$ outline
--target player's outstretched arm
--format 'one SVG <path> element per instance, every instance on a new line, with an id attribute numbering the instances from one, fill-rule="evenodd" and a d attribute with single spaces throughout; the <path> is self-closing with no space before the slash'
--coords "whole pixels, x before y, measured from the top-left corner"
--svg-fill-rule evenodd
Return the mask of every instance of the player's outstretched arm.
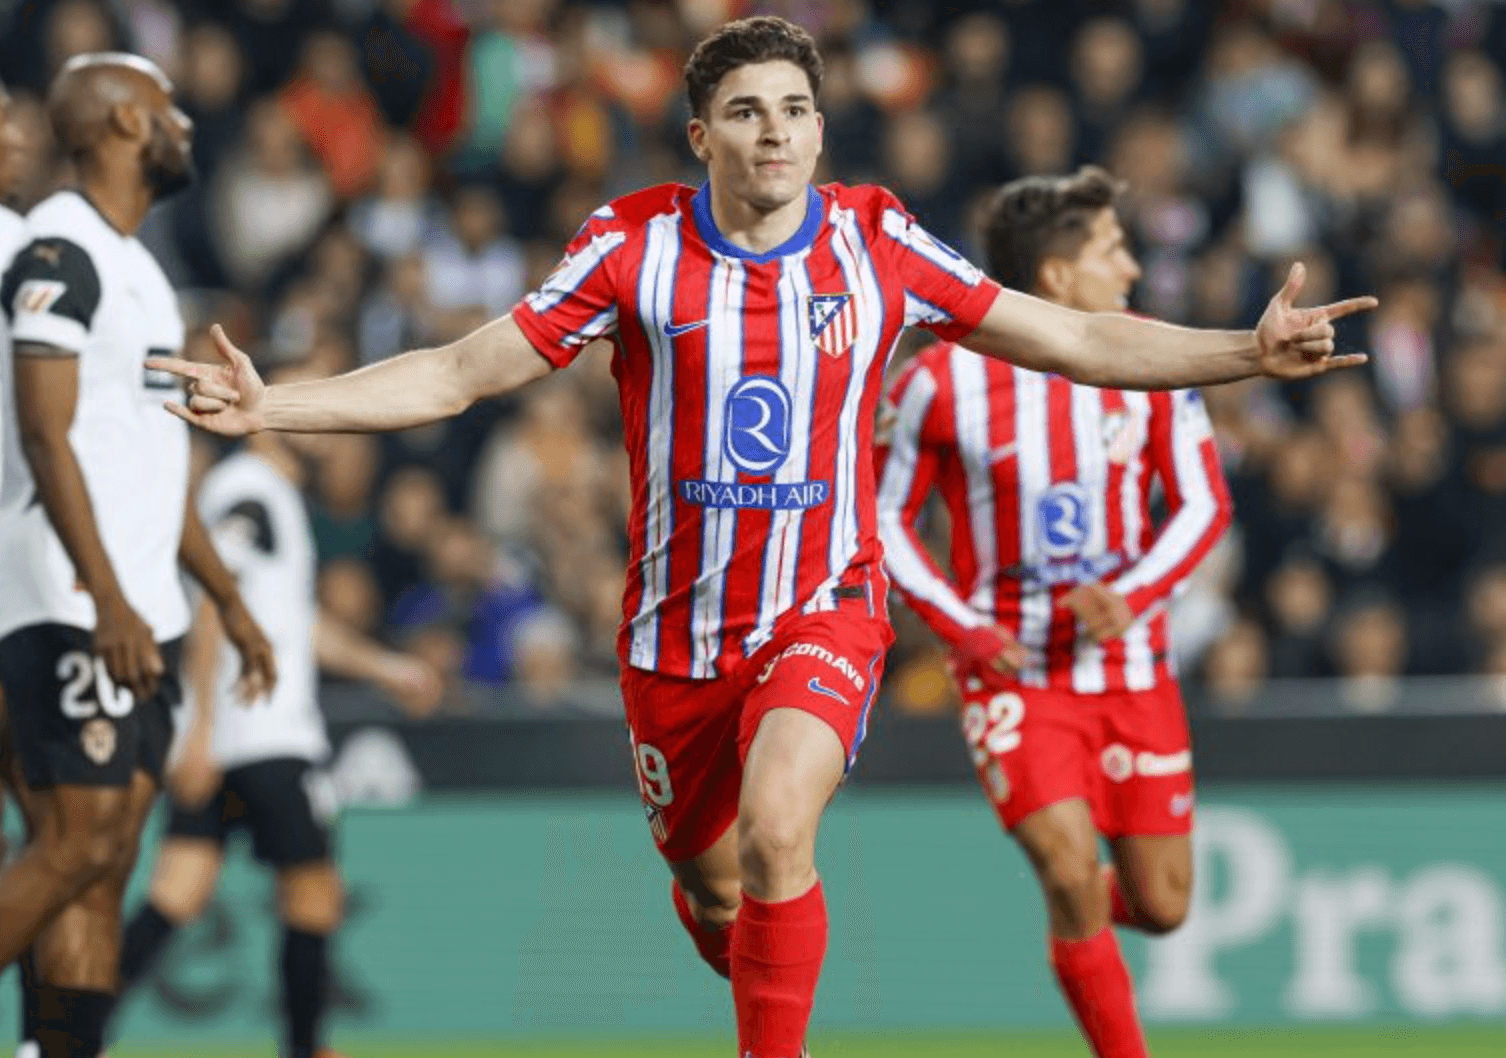
<path id="1" fill-rule="evenodd" d="M 1298 308 L 1293 305 L 1305 279 L 1305 267 L 1297 262 L 1253 331 L 1212 331 L 1175 326 L 1119 313 L 1082 313 L 1009 290 L 1001 291 L 979 328 L 961 344 L 1037 371 L 1055 372 L 1085 385 L 1129 389 L 1174 389 L 1228 382 L 1257 375 L 1296 380 L 1365 362 L 1364 354 L 1335 354 L 1333 320 L 1377 306 L 1376 298 L 1364 296 L 1314 308 Z"/>
<path id="2" fill-rule="evenodd" d="M 188 404 L 167 403 L 167 409 L 197 427 L 228 436 L 240 436 L 266 429 L 294 432 L 377 432 L 415 427 L 459 414 L 478 400 L 510 391 L 551 371 L 551 365 L 537 353 L 508 314 L 443 347 L 417 350 L 332 378 L 267 387 L 262 382 L 248 356 L 232 344 L 218 325 L 211 330 L 222 363 L 204 364 L 173 358 L 150 358 L 146 366 L 175 374 L 188 381 Z"/>
<path id="3" fill-rule="evenodd" d="M 321 669 L 335 675 L 363 680 L 381 689 L 391 696 L 410 717 L 420 718 L 429 715 L 439 705 L 443 695 L 443 682 L 439 673 L 432 665 L 414 656 L 390 650 L 347 625 L 321 609 L 316 620 L 314 639 L 316 658 Z"/>

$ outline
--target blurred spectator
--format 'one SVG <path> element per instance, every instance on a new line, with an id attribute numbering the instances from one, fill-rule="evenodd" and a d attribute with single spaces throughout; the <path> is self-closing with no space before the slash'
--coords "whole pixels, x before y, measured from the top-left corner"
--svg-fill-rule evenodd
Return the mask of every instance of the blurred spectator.
<path id="1" fill-rule="evenodd" d="M 1472 212 L 1477 222 L 1493 226 L 1499 241 L 1499 226 L 1506 215 L 1506 99 L 1503 95 L 1502 70 L 1479 51 L 1457 51 L 1450 56 L 1445 69 L 1439 158 L 1441 175 L 1457 201 Z"/>
<path id="2" fill-rule="evenodd" d="M 1310 555 L 1298 552 L 1284 560 L 1266 582 L 1266 599 L 1275 636 L 1269 647 L 1271 675 L 1277 677 L 1297 677 L 1308 676 L 1324 671 L 1323 639 L 1333 602 L 1333 588 L 1322 565 Z"/>
<path id="3" fill-rule="evenodd" d="M 1237 712 L 1260 692 L 1269 674 L 1265 635 L 1259 624 L 1249 619 L 1241 619 L 1208 650 L 1203 667 L 1203 676 L 1208 692 L 1221 711 Z"/>
<path id="4" fill-rule="evenodd" d="M 336 557 L 363 557 L 368 554 L 375 528 L 372 513 L 372 487 L 377 469 L 378 444 L 371 435 L 349 434 L 328 434 L 320 438 L 314 482 L 311 522 L 321 560 L 327 561 Z"/>
<path id="5" fill-rule="evenodd" d="M 298 133 L 280 106 L 269 100 L 261 100 L 250 107 L 243 145 L 221 168 L 213 195 L 218 251 L 232 280 L 243 288 L 255 289 L 280 264 L 307 246 L 331 212 L 332 194 L 326 178 L 307 158 Z"/>
<path id="6" fill-rule="evenodd" d="M 521 246 L 506 233 L 506 218 L 496 192 L 490 186 L 475 184 L 461 187 L 453 197 L 449 226 L 433 234 L 422 250 L 429 304 L 449 317 L 440 324 L 441 340 L 452 339 L 511 309 L 524 293 L 525 261 Z"/>
<path id="7" fill-rule="evenodd" d="M 317 595 L 321 606 L 346 625 L 368 635 L 375 634 L 382 619 L 381 598 L 369 566 L 358 558 L 347 556 L 333 559 L 323 564 L 318 572 Z"/>
<path id="8" fill-rule="evenodd" d="M 515 661 L 513 634 L 517 620 L 542 604 L 522 565 L 503 556 L 467 519 L 451 517 L 437 520 L 425 542 L 425 578 L 404 591 L 395 602 L 388 617 L 411 652 L 421 653 L 412 638 L 435 627 L 447 631 L 443 638 L 459 646 L 458 673 L 469 680 L 486 683 L 503 682 L 511 678 Z M 448 666 L 436 663 L 442 671 Z"/>
<path id="9" fill-rule="evenodd" d="M 310 36 L 303 45 L 298 75 L 279 92 L 280 103 L 314 155 L 320 160 L 335 195 L 347 200 L 363 191 L 372 183 L 382 154 L 385 131 L 382 116 L 359 73 L 355 45 L 342 33 L 322 30 Z"/>
<path id="10" fill-rule="evenodd" d="M 484 166 L 497 156 L 507 134 L 516 104 L 524 97 L 549 89 L 554 77 L 553 51 L 543 26 L 554 4 L 552 0 L 483 0 L 465 54 L 468 105 L 465 140 L 459 154 L 460 165 L 467 169 Z"/>
<path id="11" fill-rule="evenodd" d="M 361 308 L 358 333 L 359 358 L 363 364 L 374 363 L 423 344 L 438 331 L 438 315 L 429 299 L 429 286 L 423 257 L 415 253 L 389 261 L 384 269 L 381 285 L 368 295 Z"/>
<path id="12" fill-rule="evenodd" d="M 1010 177 L 1063 173 L 1071 167 L 1076 153 L 1076 133 L 1071 108 L 1066 95 L 1059 90 L 1040 83 L 1014 93 L 1008 106 L 1005 127 L 1006 156 Z"/>
<path id="13" fill-rule="evenodd" d="M 372 565 L 384 602 L 384 609 L 390 608 L 402 590 L 419 581 L 423 574 L 422 558 L 427 541 L 445 513 L 442 485 L 433 472 L 422 466 L 412 465 L 396 470 L 384 485 L 379 502 L 377 540 L 372 550 Z"/>
<path id="14" fill-rule="evenodd" d="M 1406 671 L 1408 655 L 1406 612 L 1392 599 L 1381 595 L 1357 600 L 1336 616 L 1331 647 L 1335 672 L 1339 680 L 1339 697 L 1349 708 L 1365 712 L 1384 711 L 1392 706 L 1400 692 L 1400 678 Z"/>
<path id="15" fill-rule="evenodd" d="M 1142 79 L 1144 59 L 1142 43 L 1134 28 L 1122 19 L 1105 17 L 1093 19 L 1082 26 L 1072 43 L 1071 66 L 1079 130 L 1079 158 L 1096 161 L 1102 157 L 1113 130 L 1128 111 L 1135 98 Z"/>
<path id="16" fill-rule="evenodd" d="M 537 710 L 558 710 L 568 706 L 572 687 L 579 678 L 576 634 L 569 621 L 559 612 L 547 607 L 540 607 L 529 612 L 519 619 L 512 631 L 513 679 L 527 707 Z"/>
<path id="17" fill-rule="evenodd" d="M 350 212 L 350 226 L 355 235 L 370 252 L 384 259 L 398 258 L 415 252 L 426 238 L 443 224 L 444 213 L 441 204 L 431 195 L 431 169 L 429 157 L 418 142 L 409 136 L 399 134 L 387 137 L 377 172 L 377 181 L 374 193 L 356 202 Z"/>
<path id="18" fill-rule="evenodd" d="M 899 196 L 909 210 L 932 234 L 949 243 L 960 242 L 963 201 L 959 189 L 951 181 L 950 140 L 946 125 L 935 115 L 925 111 L 915 110 L 895 116 L 886 127 L 882 150 L 885 184 Z"/>

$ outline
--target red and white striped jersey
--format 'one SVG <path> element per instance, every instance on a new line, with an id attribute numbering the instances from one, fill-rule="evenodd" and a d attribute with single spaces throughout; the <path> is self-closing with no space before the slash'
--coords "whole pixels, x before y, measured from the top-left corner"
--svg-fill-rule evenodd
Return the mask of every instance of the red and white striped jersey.
<path id="1" fill-rule="evenodd" d="M 1196 390 L 1144 393 L 1081 386 L 1059 376 L 1024 370 L 942 342 L 924 351 L 901 373 L 887 402 L 880 450 L 879 524 L 889 572 L 905 600 L 945 640 L 953 642 L 964 629 L 998 623 L 1027 647 L 1031 660 L 1019 677 L 1022 684 L 1085 693 L 1149 689 L 1175 676 L 1168 650 L 1166 603 L 1231 522 L 1231 506 L 1207 414 Z M 1126 597 L 1137 619 L 1123 637 L 1100 645 L 1077 641 L 1074 616 L 1059 603 L 1074 585 L 1099 581 Z M 917 519 L 934 484 L 951 514 L 951 581 L 928 555 L 917 532 Z M 1155 479 L 1163 486 L 1169 517 L 1158 527 L 1152 524 L 1150 502 Z"/>
<path id="2" fill-rule="evenodd" d="M 618 199 L 591 216 L 550 278 L 513 315 L 531 343 L 556 367 L 567 365 L 591 339 L 612 338 L 632 484 L 629 570 L 619 651 L 624 664 L 672 675 L 706 678 L 724 674 L 772 639 L 777 622 L 787 614 L 835 609 L 839 591 L 865 594 L 872 609 L 883 610 L 885 589 L 876 524 L 872 433 L 888 360 L 903 327 L 919 325 L 956 340 L 976 329 L 1000 289 L 979 270 L 920 228 L 890 193 L 879 188 L 811 187 L 803 227 L 785 244 L 758 255 L 727 242 L 715 227 L 707 190 L 666 184 Z"/>

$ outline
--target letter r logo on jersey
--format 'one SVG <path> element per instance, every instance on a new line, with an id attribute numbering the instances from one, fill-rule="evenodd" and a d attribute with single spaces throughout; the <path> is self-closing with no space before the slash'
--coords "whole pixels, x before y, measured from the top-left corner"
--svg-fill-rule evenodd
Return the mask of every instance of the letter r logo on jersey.
<path id="1" fill-rule="evenodd" d="M 759 476 L 771 474 L 781 466 L 789 454 L 790 446 L 792 399 L 780 380 L 772 376 L 755 375 L 742 378 L 728 392 L 725 407 L 724 448 L 728 457 L 737 468 L 746 473 Z"/>
<path id="2" fill-rule="evenodd" d="M 1074 481 L 1053 485 L 1040 497 L 1037 507 L 1037 533 L 1042 551 L 1050 558 L 1057 559 L 1073 557 L 1081 553 L 1087 542 L 1089 531 L 1090 498 L 1085 490 Z"/>

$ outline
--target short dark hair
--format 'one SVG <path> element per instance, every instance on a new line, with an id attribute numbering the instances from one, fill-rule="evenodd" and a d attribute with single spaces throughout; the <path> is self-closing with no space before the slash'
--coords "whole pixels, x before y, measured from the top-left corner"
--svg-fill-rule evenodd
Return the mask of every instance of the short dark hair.
<path id="1" fill-rule="evenodd" d="M 731 71 L 745 65 L 777 61 L 788 61 L 800 67 L 807 74 L 813 99 L 818 94 L 823 74 L 823 64 L 815 40 L 804 28 L 777 16 L 755 16 L 726 23 L 698 44 L 686 64 L 684 74 L 691 113 L 698 118 L 704 118 L 711 98 L 718 84 Z"/>
<path id="2" fill-rule="evenodd" d="M 1085 165 L 1069 176 L 1030 176 L 1003 185 L 988 205 L 984 225 L 984 245 L 989 273 L 1005 287 L 1029 293 L 1034 289 L 1041 263 L 1048 257 L 1074 258 L 1089 237 L 1089 226 L 1098 212 L 1115 204 L 1125 185 L 1099 166 Z"/>

